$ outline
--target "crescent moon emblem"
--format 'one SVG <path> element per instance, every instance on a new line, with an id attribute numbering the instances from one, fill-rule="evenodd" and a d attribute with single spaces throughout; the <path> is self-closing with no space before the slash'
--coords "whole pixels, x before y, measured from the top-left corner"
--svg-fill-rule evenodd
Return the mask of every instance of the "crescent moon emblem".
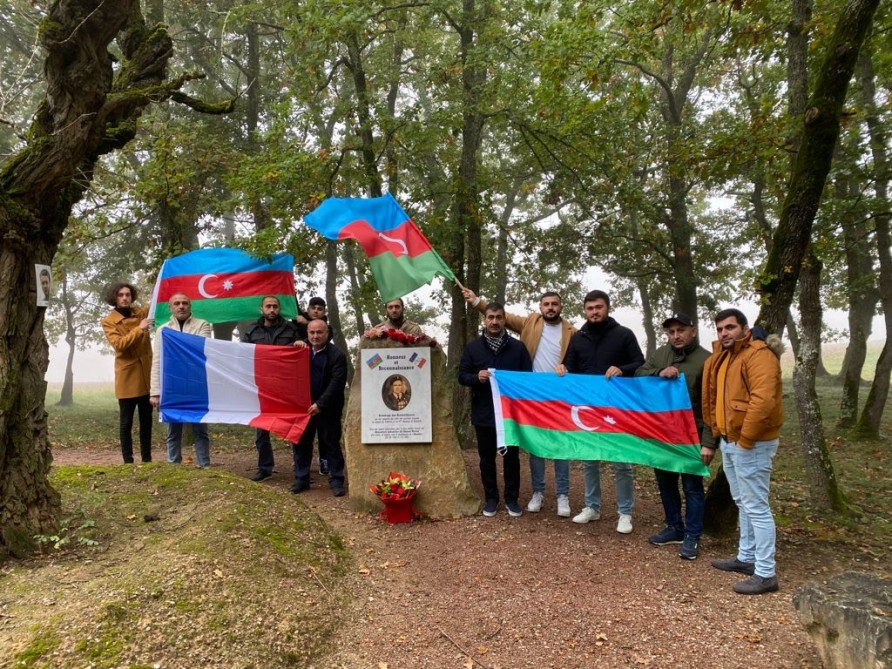
<path id="1" fill-rule="evenodd" d="M 214 298 L 218 295 L 208 293 L 205 288 L 205 283 L 209 278 L 214 278 L 218 275 L 215 274 L 206 274 L 199 280 L 198 285 L 198 290 L 201 295 L 206 298 Z"/>
<path id="2" fill-rule="evenodd" d="M 403 255 L 408 255 L 408 250 L 407 245 L 404 240 L 396 238 L 391 238 L 379 232 L 379 238 L 388 242 L 400 245 L 403 250 Z"/>
<path id="3" fill-rule="evenodd" d="M 600 428 L 596 426 L 590 426 L 583 423 L 580 417 L 580 413 L 584 410 L 591 410 L 593 407 L 574 405 L 571 409 L 571 419 L 576 426 L 585 431 L 595 431 Z"/>

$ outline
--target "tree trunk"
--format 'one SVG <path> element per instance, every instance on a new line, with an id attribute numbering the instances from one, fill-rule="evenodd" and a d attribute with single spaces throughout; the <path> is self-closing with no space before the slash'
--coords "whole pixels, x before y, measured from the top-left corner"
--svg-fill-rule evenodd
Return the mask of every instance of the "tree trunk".
<path id="1" fill-rule="evenodd" d="M 845 503 L 837 482 L 824 435 L 821 409 L 815 389 L 815 378 L 821 341 L 820 261 L 811 253 L 803 265 L 800 277 L 800 322 L 801 332 L 800 349 L 794 370 L 793 381 L 800 427 L 802 452 L 806 475 L 809 485 L 811 501 L 820 510 L 844 510 Z"/>
<path id="2" fill-rule="evenodd" d="M 326 275 L 325 294 L 328 322 L 333 334 L 335 345 L 341 350 L 345 352 L 349 350 L 342 328 L 336 290 L 338 278 L 338 241 L 326 240 Z M 352 382 L 353 376 L 355 371 L 352 358 L 348 354 L 347 363 L 348 383 Z"/>
<path id="3" fill-rule="evenodd" d="M 48 365 L 48 347 L 43 332 L 44 309 L 35 306 L 34 263 L 51 264 L 75 203 L 79 201 L 90 184 L 96 162 L 102 155 L 121 148 L 135 136 L 137 120 L 149 104 L 171 98 L 196 106 L 199 102 L 177 91 L 188 78 L 165 84 L 167 62 L 172 52 L 172 42 L 163 26 L 146 27 L 137 1 L 96 2 L 92 0 L 56 0 L 41 25 L 39 40 L 46 54 L 44 69 L 47 91 L 28 132 L 28 145 L 0 166 L 0 368 L 0 558 L 8 554 L 22 555 L 33 548 L 33 535 L 52 533 L 58 526 L 59 497 L 46 479 L 52 459 L 47 430 L 44 375 Z M 113 58 L 107 48 L 116 37 L 119 49 Z M 232 107 L 226 104 L 215 111 L 227 111 Z"/>
<path id="4" fill-rule="evenodd" d="M 878 439 L 882 414 L 887 401 L 892 370 L 892 352 L 890 348 L 888 335 L 892 330 L 892 265 L 890 223 L 888 192 L 889 165 L 887 155 L 886 135 L 875 105 L 875 91 L 872 61 L 868 56 L 859 61 L 859 77 L 862 87 L 862 99 L 869 133 L 874 172 L 877 176 L 875 190 L 877 206 L 874 219 L 876 244 L 880 267 L 878 283 L 887 336 L 879 359 L 876 366 L 873 382 L 856 429 L 858 435 Z"/>
<path id="5" fill-rule="evenodd" d="M 842 109 L 861 46 L 880 0 L 848 0 L 837 23 L 826 57 L 819 72 L 815 90 L 805 111 L 802 138 L 778 226 L 774 233 L 772 248 L 758 286 L 764 302 L 756 321 L 771 332 L 780 333 L 786 321 L 787 312 L 792 302 L 806 247 L 810 241 L 813 223 L 819 204 L 837 140 Z"/>

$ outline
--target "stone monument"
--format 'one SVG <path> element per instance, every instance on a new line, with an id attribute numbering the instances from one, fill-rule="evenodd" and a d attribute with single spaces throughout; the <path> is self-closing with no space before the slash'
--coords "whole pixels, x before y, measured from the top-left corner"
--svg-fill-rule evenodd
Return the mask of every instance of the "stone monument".
<path id="1" fill-rule="evenodd" d="M 369 489 L 369 485 L 381 482 L 392 470 L 421 481 L 421 486 L 414 499 L 415 509 L 430 518 L 441 519 L 457 518 L 480 513 L 481 500 L 471 487 L 462 453 L 453 431 L 451 397 L 452 381 L 446 378 L 446 358 L 440 347 L 432 347 L 430 352 L 432 443 L 408 443 L 366 444 L 362 442 L 362 376 L 365 360 L 362 349 L 401 348 L 411 344 L 382 337 L 372 339 L 361 337 L 344 425 L 344 437 L 346 468 L 350 479 L 349 498 L 351 505 L 358 510 L 377 511 L 382 508 L 381 502 Z M 412 341 L 411 346 L 429 345 L 431 340 Z"/>

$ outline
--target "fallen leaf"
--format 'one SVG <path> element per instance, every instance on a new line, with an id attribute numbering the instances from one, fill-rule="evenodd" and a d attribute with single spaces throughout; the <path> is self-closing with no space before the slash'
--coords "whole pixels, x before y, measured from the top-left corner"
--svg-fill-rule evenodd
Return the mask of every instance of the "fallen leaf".
<path id="1" fill-rule="evenodd" d="M 360 565 L 358 569 L 358 573 L 363 574 L 365 575 L 370 574 L 370 570 L 364 565 Z"/>
<path id="2" fill-rule="evenodd" d="M 474 661 L 469 655 L 464 663 L 464 667 L 467 669 L 473 669 L 474 665 Z"/>
<path id="3" fill-rule="evenodd" d="M 488 649 L 485 645 L 481 645 L 477 647 L 477 650 L 478 654 L 483 655 L 487 653 Z"/>
<path id="4" fill-rule="evenodd" d="M 386 662 L 379 662 L 378 665 L 378 669 L 389 669 L 388 667 L 388 663 Z"/>
<path id="5" fill-rule="evenodd" d="M 215 569 L 214 572 L 214 576 L 218 578 L 223 578 L 223 572 L 219 569 Z"/>

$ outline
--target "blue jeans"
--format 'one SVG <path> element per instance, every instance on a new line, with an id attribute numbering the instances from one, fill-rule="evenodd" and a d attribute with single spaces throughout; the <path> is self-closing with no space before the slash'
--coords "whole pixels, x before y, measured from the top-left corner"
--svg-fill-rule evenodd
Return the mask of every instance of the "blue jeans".
<path id="1" fill-rule="evenodd" d="M 545 493 L 545 459 L 531 454 L 529 458 L 532 486 L 533 492 Z M 560 496 L 569 494 L 569 482 L 570 460 L 553 460 L 556 486 L 556 494 Z"/>
<path id="2" fill-rule="evenodd" d="M 655 469 L 654 472 L 664 510 L 666 526 L 688 535 L 698 540 L 702 536 L 705 501 L 703 477 L 695 475 Z M 682 503 L 679 491 L 679 478 L 680 476 L 686 506 L 684 519 L 682 519 Z"/>
<path id="3" fill-rule="evenodd" d="M 634 503 L 633 472 L 631 464 L 627 463 L 611 463 L 614 470 L 616 494 L 618 510 L 619 514 L 631 515 Z M 601 490 L 600 469 L 601 461 L 583 461 L 583 472 L 585 487 L 585 505 L 600 513 L 601 507 Z"/>
<path id="4" fill-rule="evenodd" d="M 209 438 L 206 424 L 200 423 L 191 424 L 195 440 L 195 449 L 197 462 L 200 467 L 206 467 L 210 465 L 209 444 Z M 167 440 L 167 462 L 172 463 L 182 463 L 182 439 L 183 423 L 168 423 Z"/>
<path id="5" fill-rule="evenodd" d="M 737 560 L 755 563 L 755 574 L 764 578 L 775 576 L 776 527 L 769 503 L 770 478 L 773 458 L 778 448 L 779 440 L 756 441 L 751 450 L 721 440 L 721 449 L 723 457 L 723 465 L 733 499 L 738 507 L 740 531 Z"/>

